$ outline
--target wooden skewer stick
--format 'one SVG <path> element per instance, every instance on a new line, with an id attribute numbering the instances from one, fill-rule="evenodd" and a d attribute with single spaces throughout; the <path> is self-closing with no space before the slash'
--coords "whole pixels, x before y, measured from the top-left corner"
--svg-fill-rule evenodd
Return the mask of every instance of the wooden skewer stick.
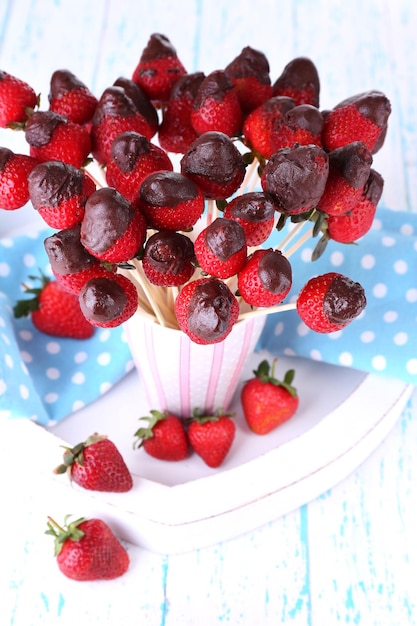
<path id="1" fill-rule="evenodd" d="M 238 320 L 239 321 L 253 317 L 261 315 L 267 315 L 275 313 L 282 312 L 290 310 L 294 310 L 296 307 L 296 302 L 290 302 L 292 303 L 281 304 L 273 307 L 263 308 L 258 308 L 248 311 L 240 313 Z"/>
<path id="2" fill-rule="evenodd" d="M 255 178 L 255 182 L 253 186 L 255 186 L 256 182 L 259 177 L 257 175 L 257 170 L 259 163 L 257 158 L 254 158 L 248 167 L 243 181 L 236 193 L 237 196 L 242 195 L 247 189 L 254 174 L 256 174 Z"/>
<path id="3" fill-rule="evenodd" d="M 148 300 L 150 306 L 156 317 L 158 321 L 161 326 L 168 326 L 164 315 L 161 310 L 160 299 L 155 295 L 159 292 L 156 290 L 152 290 L 150 284 L 142 273 L 141 268 L 139 264 L 135 262 L 135 270 L 130 270 L 140 285 L 145 295 Z"/>
<path id="4" fill-rule="evenodd" d="M 296 241 L 290 249 L 288 249 L 285 255 L 288 258 L 293 254 L 310 238 L 311 238 L 313 231 L 313 225 L 306 233 Z"/>

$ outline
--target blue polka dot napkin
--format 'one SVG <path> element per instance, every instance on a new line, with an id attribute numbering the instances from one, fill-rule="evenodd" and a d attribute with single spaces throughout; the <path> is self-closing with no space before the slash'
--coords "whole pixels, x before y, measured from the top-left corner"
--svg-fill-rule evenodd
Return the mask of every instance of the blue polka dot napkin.
<path id="1" fill-rule="evenodd" d="M 327 335 L 318 334 L 308 329 L 293 310 L 269 316 L 259 347 L 281 354 L 296 355 L 333 364 L 346 366 L 403 380 L 412 384 L 417 384 L 417 213 L 402 212 L 378 208 L 371 231 L 355 244 L 338 244 L 330 242 L 321 258 L 312 263 L 311 255 L 317 239 L 312 238 L 290 257 L 293 270 L 293 286 L 289 297 L 294 299 L 302 286 L 312 275 L 333 271 L 341 273 L 362 284 L 366 292 L 367 306 L 360 316 L 344 329 Z"/>
<path id="2" fill-rule="evenodd" d="M 310 239 L 290 257 L 293 270 L 293 286 L 287 300 L 295 299 L 300 287 L 313 275 L 333 271 L 338 271 L 361 283 L 365 289 L 368 303 L 362 315 L 343 330 L 325 336 L 308 330 L 294 311 L 270 315 L 258 346 L 277 354 L 295 355 L 385 375 L 417 385 L 417 214 L 378 209 L 376 219 L 370 232 L 355 245 L 343 245 L 330 242 L 323 256 L 313 263 L 310 256 L 317 240 Z M 38 332 L 28 318 L 14 320 L 12 308 L 22 296 L 22 285 L 31 274 L 49 273 L 49 265 L 43 245 L 44 238 L 52 231 L 44 230 L 38 233 L 0 240 L 0 417 L 26 417 L 45 425 L 58 421 L 91 402 L 107 391 L 134 366 L 122 327 L 109 330 L 97 329 L 91 339 L 81 341 L 51 337 Z M 279 243 L 286 231 L 273 235 L 271 244 Z"/>
<path id="3" fill-rule="evenodd" d="M 83 340 L 61 339 L 41 333 L 35 328 L 29 318 L 14 319 L 12 310 L 17 300 L 24 298 L 22 282 L 30 283 L 28 275 L 50 274 L 49 262 L 42 241 L 53 231 L 43 230 L 33 235 L 24 235 L 0 240 L 0 417 L 26 417 L 44 425 L 57 421 L 93 401 L 108 390 L 134 367 L 122 328 L 108 329 L 96 329 L 92 339 Z"/>

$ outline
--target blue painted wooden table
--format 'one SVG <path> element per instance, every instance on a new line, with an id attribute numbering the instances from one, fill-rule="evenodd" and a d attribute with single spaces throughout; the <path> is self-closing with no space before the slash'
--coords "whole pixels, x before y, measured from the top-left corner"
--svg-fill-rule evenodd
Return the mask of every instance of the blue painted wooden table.
<path id="1" fill-rule="evenodd" d="M 1 590 L 0 626 L 58 626 L 72 623 L 129 626 L 141 623 L 170 626 L 254 625 L 334 626 L 338 624 L 358 624 L 362 626 L 401 626 L 417 624 L 417 543 L 414 536 L 417 525 L 417 395 L 415 391 L 394 428 L 379 447 L 357 470 L 335 487 L 299 509 L 251 533 L 214 546 L 184 554 L 164 556 L 130 545 L 131 567 L 128 575 L 110 583 L 73 583 L 60 575 L 50 557 L 50 540 L 42 535 L 36 501 L 9 488 L 9 476 L 1 472 L 2 488 L 8 507 L 2 506 L 2 519 L 8 532 L 2 532 L 0 558 Z M 306 55 L 313 59 L 321 73 L 321 103 L 329 107 L 350 95 L 375 87 L 390 95 L 393 110 L 390 131 L 383 150 L 374 159 L 385 180 L 383 206 L 396 210 L 417 211 L 417 78 L 415 64 L 417 21 L 417 4 L 408 0 L 328 1 L 241 0 L 234 3 L 229 0 L 143 0 L 139 2 L 124 0 L 1 0 L 0 5 L 0 68 L 33 84 L 46 95 L 50 76 L 57 67 L 68 67 L 98 94 L 118 77 L 132 71 L 150 34 L 164 32 L 174 43 L 187 69 L 207 72 L 226 65 L 246 44 L 264 51 L 271 63 L 271 74 L 277 76 L 292 57 Z"/>

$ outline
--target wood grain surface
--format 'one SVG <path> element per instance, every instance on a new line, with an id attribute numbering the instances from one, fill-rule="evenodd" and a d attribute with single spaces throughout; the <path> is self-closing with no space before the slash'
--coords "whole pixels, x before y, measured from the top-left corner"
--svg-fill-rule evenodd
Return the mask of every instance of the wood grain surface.
<path id="1" fill-rule="evenodd" d="M 316 500 L 254 532 L 216 546 L 169 557 L 128 545 L 132 565 L 127 575 L 110 583 L 74 583 L 61 576 L 54 564 L 50 539 L 44 536 L 45 517 L 29 494 L 30 476 L 24 485 L 12 485 L 2 466 L 1 480 L 7 506 L 2 507 L 3 527 L 0 556 L 0 626 L 66 626 L 74 623 L 105 626 L 132 626 L 139 624 L 174 626 L 252 625 L 331 626 L 342 624 L 366 626 L 411 626 L 417 623 L 417 545 L 414 532 L 417 527 L 417 396 L 415 392 L 395 427 L 383 443 L 351 476 Z M 384 149 L 375 156 L 375 166 L 386 179 L 382 204 L 394 210 L 417 211 L 417 86 L 416 63 L 417 2 L 402 0 L 298 1 L 272 0 L 176 0 L 0 0 L 0 68 L 29 82 L 46 103 L 50 76 L 56 68 L 69 68 L 98 95 L 119 76 L 130 76 L 151 33 L 160 32 L 169 36 L 188 71 L 221 69 L 248 44 L 263 51 L 269 59 L 273 81 L 292 57 L 306 55 L 315 62 L 321 77 L 321 108 L 330 108 L 348 96 L 374 88 L 385 92 L 393 103 L 390 127 Z M 19 146 L 20 137 L 0 131 L 0 145 Z"/>

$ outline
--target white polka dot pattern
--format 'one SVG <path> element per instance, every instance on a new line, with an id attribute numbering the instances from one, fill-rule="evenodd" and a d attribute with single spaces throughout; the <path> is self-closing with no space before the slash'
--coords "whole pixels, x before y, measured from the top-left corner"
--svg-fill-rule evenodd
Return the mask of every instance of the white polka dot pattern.
<path id="1" fill-rule="evenodd" d="M 39 273 L 38 268 L 48 275 L 50 270 L 43 244 L 44 239 L 51 231 L 43 231 L 38 237 L 24 236 L 0 240 L 0 417 L 27 417 L 45 425 L 58 421 L 91 402 L 107 391 L 134 366 L 122 329 L 97 329 L 91 339 L 83 341 L 57 338 L 42 334 L 35 329 L 29 318 L 14 319 L 12 309 L 17 300 L 25 297 L 21 288 L 22 282 L 28 282 L 28 277 Z"/>
<path id="2" fill-rule="evenodd" d="M 315 262 L 311 262 L 311 251 L 314 247 L 310 242 L 291 257 L 294 282 L 289 297 L 294 299 L 299 290 L 312 274 L 319 274 L 329 271 L 341 272 L 361 284 L 366 290 L 367 304 L 365 311 L 352 323 L 343 330 L 327 335 L 317 334 L 305 327 L 293 311 L 270 316 L 259 346 L 281 354 L 292 354 L 398 378 L 417 385 L 417 213 L 393 211 L 378 207 L 377 217 L 370 232 L 356 245 L 346 245 L 330 242 L 323 256 Z"/>

